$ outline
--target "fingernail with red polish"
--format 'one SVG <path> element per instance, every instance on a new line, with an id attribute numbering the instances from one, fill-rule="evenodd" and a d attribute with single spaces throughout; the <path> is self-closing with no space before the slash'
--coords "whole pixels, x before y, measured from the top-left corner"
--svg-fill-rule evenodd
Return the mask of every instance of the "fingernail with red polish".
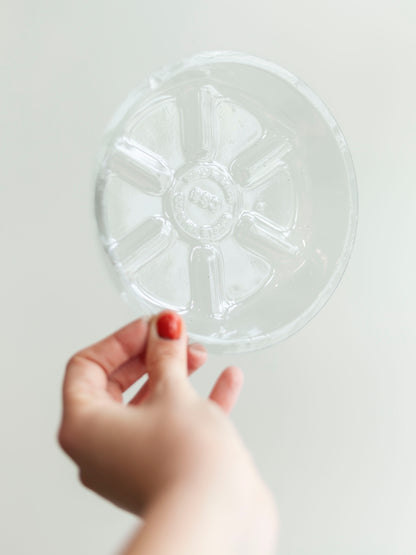
<path id="1" fill-rule="evenodd" d="M 179 315 L 175 313 L 171 312 L 164 312 L 158 317 L 157 322 L 157 331 L 160 337 L 164 339 L 169 339 L 176 340 L 180 338 L 182 329 L 182 321 Z"/>

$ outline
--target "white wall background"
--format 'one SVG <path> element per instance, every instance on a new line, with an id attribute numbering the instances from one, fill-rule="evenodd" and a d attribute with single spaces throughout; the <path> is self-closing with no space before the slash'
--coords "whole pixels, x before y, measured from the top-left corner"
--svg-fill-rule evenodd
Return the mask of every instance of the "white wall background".
<path id="1" fill-rule="evenodd" d="M 356 166 L 360 193 L 360 222 L 354 255 L 340 287 L 322 312 L 300 333 L 271 349 L 239 357 L 213 357 L 193 382 L 205 394 L 221 368 L 234 361 L 246 370 L 246 386 L 233 417 L 275 494 L 281 513 L 280 555 L 410 555 L 416 552 L 415 522 L 416 514 L 416 359 L 414 341 L 416 254 L 416 4 L 414 0 L 292 0 L 288 2 L 260 0 L 153 0 L 148 2 L 118 1 L 0 0 L 0 343 L 1 369 L 0 402 L 0 552 L 9 555 L 114 555 L 134 523 L 134 519 L 85 490 L 77 482 L 76 469 L 58 449 L 55 438 L 60 414 L 60 388 L 65 362 L 71 353 L 129 321 L 130 315 L 105 272 L 96 243 L 90 185 L 97 146 L 109 117 L 128 92 L 153 69 L 202 50 L 225 49 L 241 50 L 276 61 L 305 80 L 327 103 L 346 134 Z"/>

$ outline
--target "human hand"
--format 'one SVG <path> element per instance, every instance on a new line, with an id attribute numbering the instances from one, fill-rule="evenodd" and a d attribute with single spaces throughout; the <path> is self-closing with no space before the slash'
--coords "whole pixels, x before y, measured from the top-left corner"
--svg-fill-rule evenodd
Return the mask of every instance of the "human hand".
<path id="1" fill-rule="evenodd" d="M 155 506 L 166 506 L 165 499 L 173 499 L 176 507 L 178 498 L 185 511 L 195 510 L 199 501 L 209 508 L 207 515 L 230 514 L 241 524 L 255 521 L 265 512 L 273 520 L 274 504 L 237 432 L 226 415 L 235 403 L 242 385 L 242 372 L 234 366 L 226 368 L 221 374 L 208 400 L 201 399 L 187 379 L 187 375 L 202 365 L 207 356 L 203 348 L 188 347 L 184 323 L 173 313 L 169 314 L 182 328 L 177 339 L 164 339 L 158 335 L 157 317 L 149 321 L 137 320 L 104 340 L 74 355 L 68 363 L 63 389 L 64 409 L 59 435 L 60 444 L 79 466 L 81 482 L 89 488 L 118 505 L 138 515 L 150 515 Z M 149 380 L 127 406 L 122 403 L 122 393 L 146 372 Z"/>

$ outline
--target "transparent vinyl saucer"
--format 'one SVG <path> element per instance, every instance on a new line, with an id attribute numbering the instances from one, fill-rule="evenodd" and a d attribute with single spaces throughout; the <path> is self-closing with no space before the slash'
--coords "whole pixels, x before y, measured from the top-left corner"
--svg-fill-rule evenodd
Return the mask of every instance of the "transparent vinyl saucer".
<path id="1" fill-rule="evenodd" d="M 185 320 L 190 337 L 216 352 L 242 352 L 270 346 L 299 330 L 320 310 L 337 286 L 350 256 L 357 223 L 357 194 L 354 170 L 346 142 L 336 122 L 322 102 L 303 82 L 279 66 L 254 57 L 232 52 L 214 52 L 199 55 L 157 72 L 131 94 L 115 115 L 108 129 L 97 169 L 95 207 L 100 237 L 109 264 L 123 294 L 136 315 L 154 313 L 167 308 L 179 312 Z"/>

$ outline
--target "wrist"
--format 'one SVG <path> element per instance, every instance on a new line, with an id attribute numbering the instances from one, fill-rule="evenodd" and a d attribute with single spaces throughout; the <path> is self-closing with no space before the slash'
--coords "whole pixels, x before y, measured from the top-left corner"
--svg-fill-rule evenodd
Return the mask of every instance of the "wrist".
<path id="1" fill-rule="evenodd" d="M 231 511 L 227 511 L 224 505 L 223 499 L 218 496 L 216 492 L 201 488 L 196 484 L 192 487 L 175 484 L 152 502 L 144 515 L 144 521 L 135 540 L 130 548 L 124 555 L 141 555 L 149 553 L 153 555 L 205 555 L 228 555 L 238 553 L 233 546 L 234 541 L 237 534 L 235 516 Z"/>
<path id="2" fill-rule="evenodd" d="M 260 488 L 244 487 L 238 492 L 233 492 L 232 488 L 212 486 L 194 480 L 186 483 L 177 483 L 166 489 L 148 508 L 144 516 L 144 523 L 139 532 L 133 549 L 124 555 L 138 555 L 150 553 L 154 555 L 213 555 L 269 555 L 274 552 L 276 533 L 276 516 L 273 499 Z"/>

